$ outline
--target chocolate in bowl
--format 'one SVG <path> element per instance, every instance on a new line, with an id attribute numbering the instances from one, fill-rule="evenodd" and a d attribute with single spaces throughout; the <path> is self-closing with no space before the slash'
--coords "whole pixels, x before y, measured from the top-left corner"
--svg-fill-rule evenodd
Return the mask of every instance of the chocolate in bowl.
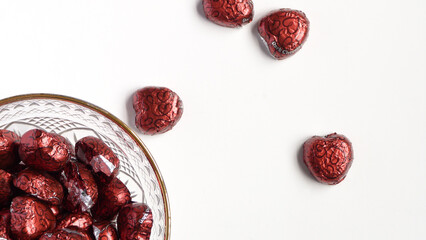
<path id="1" fill-rule="evenodd" d="M 94 136 L 101 139 L 110 147 L 120 160 L 120 169 L 117 177 L 126 184 L 131 193 L 132 201 L 145 203 L 152 209 L 154 222 L 151 233 L 151 240 L 169 240 L 170 232 L 170 214 L 167 193 L 162 176 L 153 158 L 144 144 L 130 128 L 116 117 L 104 110 L 94 105 L 81 100 L 65 96 L 49 94 L 29 94 L 7 98 L 0 101 L 0 129 L 5 129 L 13 131 L 20 135 L 31 129 L 37 128 L 56 133 L 70 140 L 73 145 L 80 139 L 87 136 Z"/>

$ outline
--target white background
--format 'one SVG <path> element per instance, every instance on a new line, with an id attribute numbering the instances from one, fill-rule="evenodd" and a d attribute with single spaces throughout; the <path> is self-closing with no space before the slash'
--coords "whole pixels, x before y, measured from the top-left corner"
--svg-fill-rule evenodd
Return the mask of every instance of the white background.
<path id="1" fill-rule="evenodd" d="M 21 94 L 38 92 L 62 94 L 82 99 L 102 107 L 133 127 L 133 113 L 128 101 L 135 90 L 148 85 L 166 86 L 177 92 L 183 100 L 185 108 L 182 119 L 172 131 L 159 136 L 141 136 L 155 158 L 165 179 L 171 204 L 173 240 L 262 239 L 426 239 L 426 2 L 422 0 L 360 0 L 356 1 L 308 0 L 255 0 L 255 20 L 241 29 L 224 28 L 207 21 L 201 14 L 199 0 L 127 1 L 61 1 L 0 1 L 0 98 Z M 337 186 L 319 184 L 309 175 L 297 156 L 302 143 L 313 135 L 324 135 L 334 131 L 345 135 L 353 142 L 355 159 L 347 178 Z M 282 7 L 299 9 L 305 12 L 311 23 L 310 36 L 300 52 L 285 61 L 272 60 L 259 43 L 255 27 L 259 19 L 270 11 Z"/>

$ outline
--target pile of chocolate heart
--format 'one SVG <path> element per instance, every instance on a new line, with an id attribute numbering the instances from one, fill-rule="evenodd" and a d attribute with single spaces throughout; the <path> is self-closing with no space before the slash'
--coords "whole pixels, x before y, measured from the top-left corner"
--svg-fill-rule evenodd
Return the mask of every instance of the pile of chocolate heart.
<path id="1" fill-rule="evenodd" d="M 79 239 L 83 240 L 96 239 L 114 240 L 149 239 L 153 222 L 152 212 L 146 204 L 132 202 L 130 193 L 125 184 L 117 178 L 120 162 L 111 149 L 100 139 L 90 136 L 80 139 L 74 147 L 68 140 L 57 134 L 48 132 L 38 129 L 28 130 L 21 138 L 13 132 L 0 129 L 0 239 L 12 240 L 51 239 L 55 240 Z"/>
<path id="2" fill-rule="evenodd" d="M 309 29 L 309 21 L 304 13 L 300 11 L 286 8 L 282 8 L 271 12 L 260 20 L 258 27 L 258 31 L 260 36 L 269 50 L 270 54 L 276 59 L 284 59 L 296 53 L 302 46 L 308 37 Z M 252 0 L 202 0 L 205 15 L 209 20 L 219 25 L 232 28 L 244 26 L 252 21 L 254 13 Z"/>

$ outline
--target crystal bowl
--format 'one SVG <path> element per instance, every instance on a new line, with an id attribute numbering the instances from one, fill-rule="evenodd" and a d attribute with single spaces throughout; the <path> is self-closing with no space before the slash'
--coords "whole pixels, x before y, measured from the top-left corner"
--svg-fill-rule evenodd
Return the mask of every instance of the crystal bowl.
<path id="1" fill-rule="evenodd" d="M 154 223 L 152 229 L 150 240 L 168 240 L 170 233 L 170 213 L 166 188 L 160 172 L 153 158 L 144 144 L 130 128 L 116 117 L 104 110 L 94 105 L 81 100 L 65 96 L 49 94 L 29 94 L 7 98 L 0 101 L 0 129 L 12 130 L 20 136 L 28 130 L 35 128 L 39 128 L 49 132 L 54 132 L 67 138 L 74 144 L 81 138 L 91 135 L 100 138 L 110 147 L 120 160 L 120 171 L 117 177 L 124 182 L 131 192 L 133 201 L 146 203 L 152 210 Z"/>

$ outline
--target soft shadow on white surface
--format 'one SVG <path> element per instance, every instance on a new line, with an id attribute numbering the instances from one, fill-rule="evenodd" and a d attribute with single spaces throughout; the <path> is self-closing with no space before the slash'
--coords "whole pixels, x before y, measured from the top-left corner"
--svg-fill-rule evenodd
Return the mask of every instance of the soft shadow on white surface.
<path id="1" fill-rule="evenodd" d="M 196 7 L 198 15 L 203 19 L 205 20 L 203 21 L 208 21 L 205 16 L 203 7 L 202 0 L 197 0 Z"/>

